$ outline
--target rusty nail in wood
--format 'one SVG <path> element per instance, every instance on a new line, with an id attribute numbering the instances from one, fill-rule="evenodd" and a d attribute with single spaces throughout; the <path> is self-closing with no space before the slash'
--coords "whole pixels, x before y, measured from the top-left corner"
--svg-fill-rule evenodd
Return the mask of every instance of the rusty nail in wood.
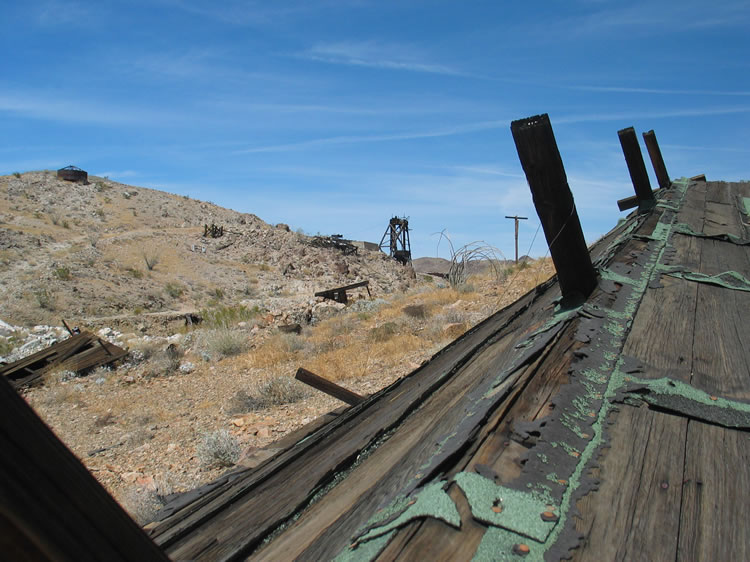
<path id="1" fill-rule="evenodd" d="M 530 553 L 530 549 L 528 545 L 521 543 L 519 544 L 514 544 L 512 549 L 514 553 L 518 555 L 525 556 Z"/>
<path id="2" fill-rule="evenodd" d="M 710 396 L 710 399 L 713 401 L 715 401 L 719 399 L 715 396 Z"/>
<path id="3" fill-rule="evenodd" d="M 546 511 L 541 514 L 541 518 L 543 521 L 550 522 L 556 521 L 558 520 L 558 516 L 552 512 L 550 511 Z"/>
<path id="4" fill-rule="evenodd" d="M 500 499 L 496 499 L 493 503 L 491 510 L 496 513 L 501 513 L 503 510 L 502 503 Z"/>
<path id="5" fill-rule="evenodd" d="M 566 485 L 567 484 L 567 480 L 563 479 L 558 479 L 557 482 L 562 485 Z"/>

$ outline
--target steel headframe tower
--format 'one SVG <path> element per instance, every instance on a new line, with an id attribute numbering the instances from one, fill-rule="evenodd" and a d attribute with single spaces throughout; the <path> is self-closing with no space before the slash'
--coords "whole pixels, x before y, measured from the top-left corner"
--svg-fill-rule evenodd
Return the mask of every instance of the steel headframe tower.
<path id="1" fill-rule="evenodd" d="M 380 249 L 387 248 L 390 256 L 405 265 L 411 262 L 411 256 L 409 236 L 408 221 L 408 217 L 393 217 L 388 226 L 380 243 Z"/>

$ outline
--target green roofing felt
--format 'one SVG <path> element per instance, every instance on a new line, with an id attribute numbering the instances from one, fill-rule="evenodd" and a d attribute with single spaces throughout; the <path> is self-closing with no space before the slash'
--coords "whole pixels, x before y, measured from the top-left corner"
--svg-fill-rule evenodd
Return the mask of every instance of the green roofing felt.
<path id="1" fill-rule="evenodd" d="M 516 490 L 498 485 L 491 480 L 475 473 L 462 472 L 455 475 L 455 480 L 464 492 L 471 508 L 473 517 L 485 523 L 511 530 L 540 542 L 545 540 L 557 521 L 546 521 L 542 519 L 542 514 L 556 508 L 540 498 L 535 493 Z"/>
<path id="2" fill-rule="evenodd" d="M 744 209 L 744 211 L 746 215 L 750 216 L 750 198 L 744 197 L 742 198 Z"/>
<path id="3" fill-rule="evenodd" d="M 684 279 L 690 281 L 715 285 L 729 289 L 750 292 L 750 281 L 740 273 L 735 271 L 727 271 L 714 275 L 709 275 L 698 272 L 676 271 L 666 272 L 667 275 Z"/>

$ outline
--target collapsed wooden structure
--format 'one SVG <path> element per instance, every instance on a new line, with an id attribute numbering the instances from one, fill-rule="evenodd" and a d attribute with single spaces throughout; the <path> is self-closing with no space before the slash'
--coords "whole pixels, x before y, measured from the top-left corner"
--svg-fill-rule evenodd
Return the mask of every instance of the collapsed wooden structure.
<path id="1" fill-rule="evenodd" d="M 79 372 L 109 364 L 122 358 L 129 352 L 88 332 L 76 332 L 70 331 L 70 337 L 24 358 L 9 364 L 0 366 L 0 376 L 4 377 L 9 380 L 14 387 L 18 387 L 31 384 L 37 381 L 45 374 L 55 369 Z"/>
<path id="2" fill-rule="evenodd" d="M 746 525 L 750 451 L 750 348 L 744 335 L 750 332 L 750 237 L 750 184 L 677 180 L 653 193 L 641 189 L 635 202 L 640 208 L 589 249 L 580 250 L 580 226 L 546 115 L 513 123 L 513 135 L 538 208 L 553 196 L 564 203 L 540 213 L 558 275 L 480 323 L 412 373 L 281 445 L 255 468 L 238 470 L 168 505 L 146 531 L 163 552 L 174 560 L 390 560 L 394 559 L 447 560 L 579 559 L 583 560 L 750 559 L 750 535 Z M 0 524 L 19 506 L 7 507 L 7 481 L 0 480 Z M 128 526 L 128 540 L 144 546 Z M 0 408 L 0 428 L 9 427 Z M 90 506 L 93 520 L 100 506 Z"/>

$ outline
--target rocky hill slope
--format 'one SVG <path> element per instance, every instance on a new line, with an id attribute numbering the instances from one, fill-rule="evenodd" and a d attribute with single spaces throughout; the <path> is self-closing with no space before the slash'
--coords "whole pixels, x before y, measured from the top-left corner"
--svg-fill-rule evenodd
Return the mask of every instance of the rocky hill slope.
<path id="1" fill-rule="evenodd" d="M 314 247 L 312 238 L 290 230 L 286 225 L 271 226 L 252 214 L 240 213 L 206 202 L 149 189 L 122 184 L 104 178 L 90 177 L 87 185 L 58 180 L 53 171 L 0 176 L 0 318 L 14 325 L 59 324 L 60 317 L 84 325 L 146 326 L 153 330 L 181 313 L 203 309 L 226 301 L 239 302 L 293 322 L 310 315 L 316 291 L 367 280 L 374 295 L 404 290 L 412 278 L 412 272 L 387 258 L 384 254 L 360 249 L 356 255 L 345 255 L 337 249 Z M 224 231 L 221 237 L 204 236 L 206 226 L 214 225 Z"/>

